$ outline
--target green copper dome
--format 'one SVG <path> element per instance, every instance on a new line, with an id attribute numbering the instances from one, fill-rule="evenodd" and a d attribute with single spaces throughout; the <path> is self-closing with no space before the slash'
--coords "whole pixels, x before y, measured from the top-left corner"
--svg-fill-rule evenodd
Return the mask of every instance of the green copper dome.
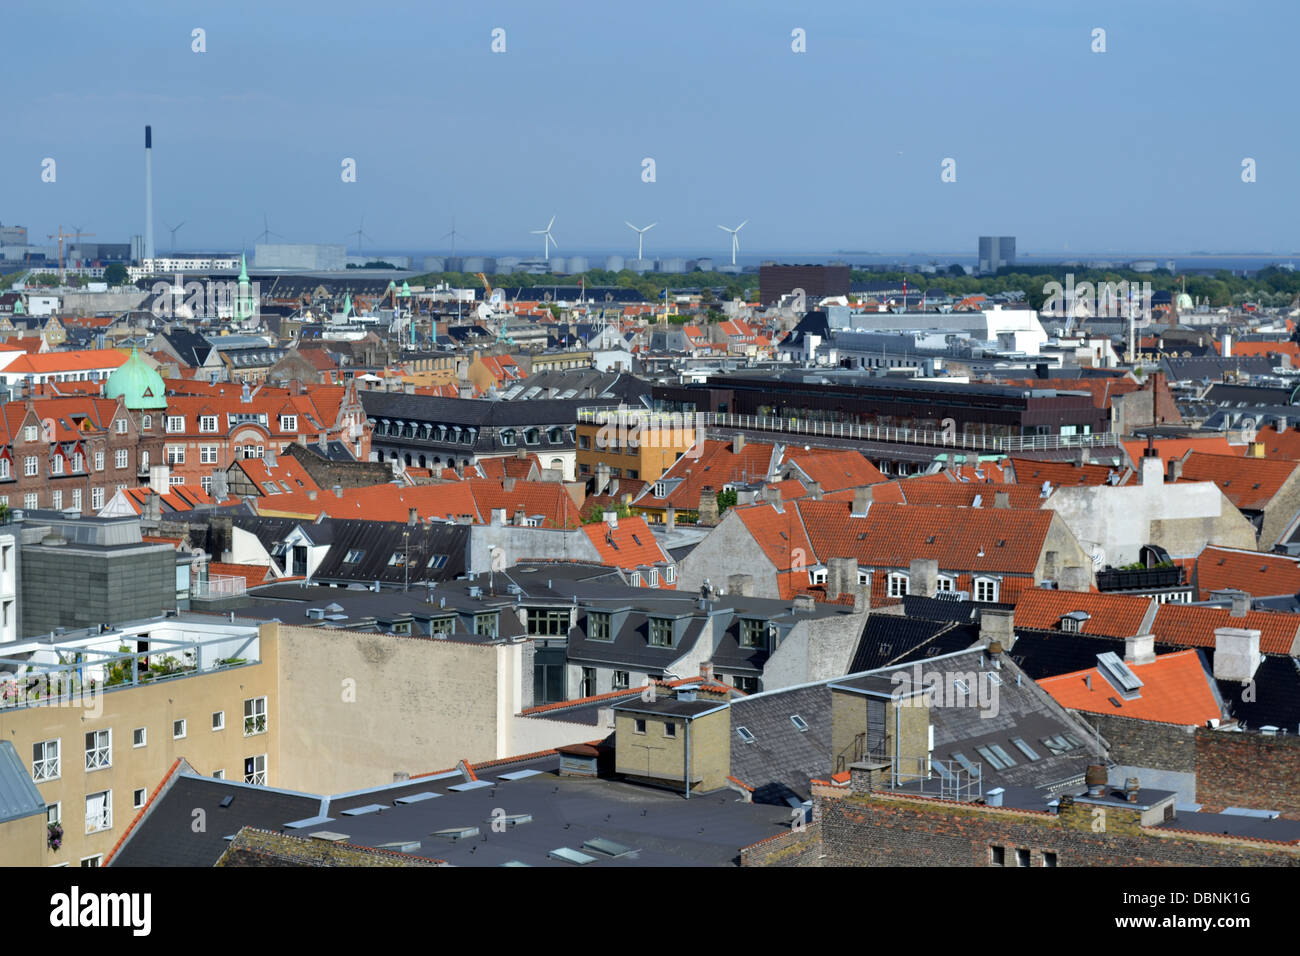
<path id="1" fill-rule="evenodd" d="M 104 396 L 110 398 L 123 398 L 128 410 L 153 410 L 166 408 L 165 386 L 162 377 L 141 358 L 137 349 L 133 348 L 128 360 L 108 376 L 103 388 Z"/>

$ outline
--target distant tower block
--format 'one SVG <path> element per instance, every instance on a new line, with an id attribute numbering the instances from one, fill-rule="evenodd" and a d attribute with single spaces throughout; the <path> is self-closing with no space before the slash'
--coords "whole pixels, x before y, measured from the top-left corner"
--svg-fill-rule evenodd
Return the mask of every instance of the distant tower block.
<path id="1" fill-rule="evenodd" d="M 146 125 L 145 130 L 145 220 L 144 257 L 151 260 L 155 258 L 155 247 L 153 217 L 152 186 L 152 168 L 151 163 L 152 147 L 151 126 Z"/>

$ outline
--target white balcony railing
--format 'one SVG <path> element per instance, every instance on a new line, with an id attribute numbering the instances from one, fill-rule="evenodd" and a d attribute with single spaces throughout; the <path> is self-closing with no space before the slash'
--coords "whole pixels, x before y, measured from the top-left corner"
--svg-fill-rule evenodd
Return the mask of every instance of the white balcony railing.
<path id="1" fill-rule="evenodd" d="M 99 747 L 86 750 L 86 770 L 91 771 L 106 768 L 111 766 L 111 747 Z"/>
<path id="2" fill-rule="evenodd" d="M 35 782 L 39 782 L 56 779 L 60 776 L 60 758 L 56 757 L 42 759 L 33 761 L 32 777 Z"/>

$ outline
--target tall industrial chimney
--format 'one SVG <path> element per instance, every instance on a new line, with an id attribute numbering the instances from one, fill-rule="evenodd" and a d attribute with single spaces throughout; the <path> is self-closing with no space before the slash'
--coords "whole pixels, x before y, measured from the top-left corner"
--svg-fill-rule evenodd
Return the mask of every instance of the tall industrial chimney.
<path id="1" fill-rule="evenodd" d="M 152 182 L 151 159 L 152 148 L 151 139 L 151 126 L 146 125 L 145 130 L 145 217 L 144 258 L 153 259 L 155 254 L 152 201 Z"/>

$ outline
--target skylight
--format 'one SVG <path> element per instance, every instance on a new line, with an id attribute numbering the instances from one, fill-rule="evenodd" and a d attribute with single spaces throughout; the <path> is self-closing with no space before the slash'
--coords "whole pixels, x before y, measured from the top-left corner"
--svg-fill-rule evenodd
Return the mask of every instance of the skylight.
<path id="1" fill-rule="evenodd" d="M 808 732 L 809 726 L 802 716 L 797 714 L 791 716 L 790 719 L 796 729 L 801 732 Z"/>
<path id="2" fill-rule="evenodd" d="M 1011 742 L 1032 762 L 1041 759 L 1039 755 L 1021 738 L 1012 738 Z"/>
<path id="3" fill-rule="evenodd" d="M 756 741 L 756 737 L 744 726 L 739 726 L 736 731 L 738 735 L 745 743 L 750 744 L 754 743 Z"/>

